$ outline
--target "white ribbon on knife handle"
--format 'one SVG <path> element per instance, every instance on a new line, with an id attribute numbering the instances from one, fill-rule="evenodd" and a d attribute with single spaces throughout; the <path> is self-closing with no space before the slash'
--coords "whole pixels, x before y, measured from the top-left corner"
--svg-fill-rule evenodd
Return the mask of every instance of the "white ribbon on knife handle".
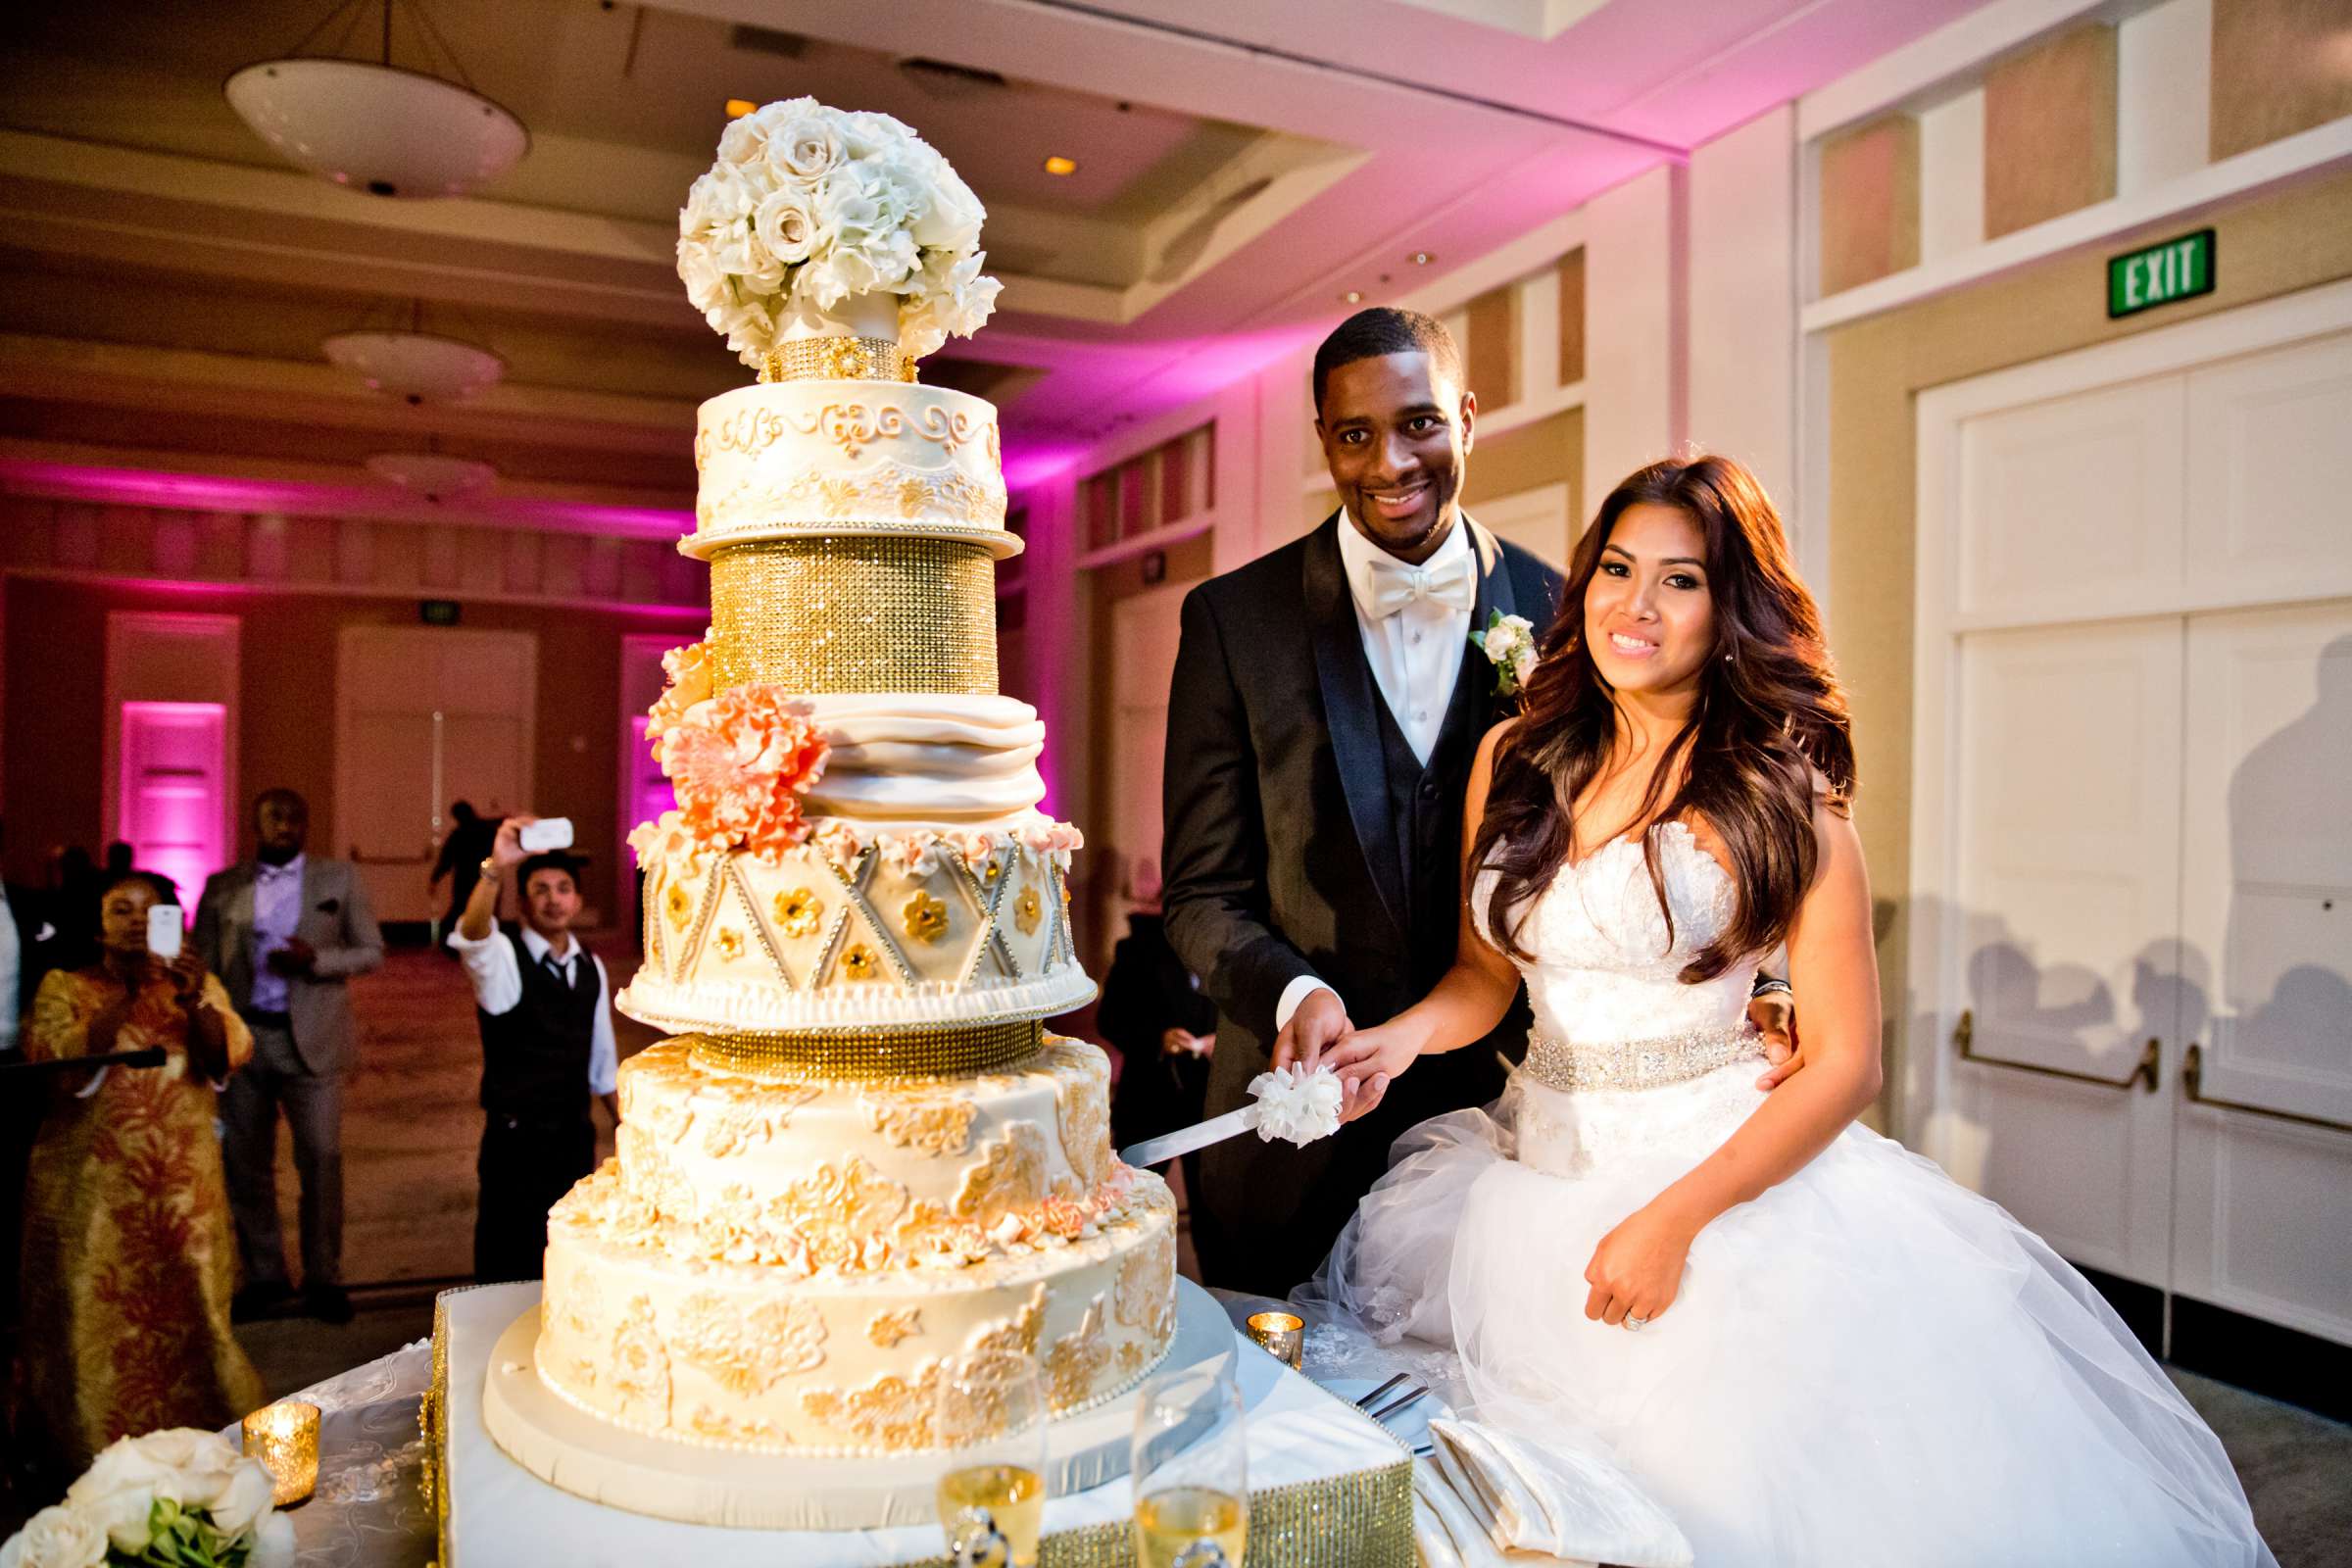
<path id="1" fill-rule="evenodd" d="M 1121 1161 L 1138 1168 L 1149 1167 L 1252 1130 L 1268 1143 L 1279 1138 L 1299 1146 L 1338 1131 L 1344 1094 L 1338 1075 L 1326 1065 L 1309 1071 L 1295 1065 L 1259 1074 L 1248 1087 L 1253 1102 L 1195 1125 L 1141 1142 L 1121 1152 Z"/>

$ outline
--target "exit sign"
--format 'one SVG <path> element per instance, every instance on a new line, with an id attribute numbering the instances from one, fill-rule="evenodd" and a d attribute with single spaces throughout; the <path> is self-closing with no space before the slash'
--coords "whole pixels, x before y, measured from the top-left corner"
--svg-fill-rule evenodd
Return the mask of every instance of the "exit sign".
<path id="1" fill-rule="evenodd" d="M 459 624 L 461 617 L 460 602 L 448 600 L 424 600 L 419 602 L 419 617 L 424 624 L 445 626 Z"/>
<path id="2" fill-rule="evenodd" d="M 2108 266 L 2108 315 L 2111 319 L 2214 291 L 2216 231 L 2209 228 L 2110 259 Z"/>

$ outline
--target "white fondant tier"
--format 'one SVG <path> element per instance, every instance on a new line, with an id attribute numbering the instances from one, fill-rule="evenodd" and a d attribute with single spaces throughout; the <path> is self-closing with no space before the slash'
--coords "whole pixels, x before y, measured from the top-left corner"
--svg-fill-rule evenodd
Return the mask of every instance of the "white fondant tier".
<path id="1" fill-rule="evenodd" d="M 771 859 L 745 853 L 722 855 L 694 847 L 683 833 L 665 832 L 643 855 L 646 961 L 615 1001 L 629 1016 L 674 1031 L 759 1032 L 980 1022 L 1053 1016 L 1083 1004 L 1095 994 L 1072 950 L 1060 852 L 1001 835 L 966 846 L 928 834 L 873 835 L 867 825 L 830 819 L 817 822 L 811 838 Z"/>
<path id="2" fill-rule="evenodd" d="M 629 1430 L 717 1446 L 781 1451 L 885 1454 L 914 1452 L 931 1446 L 930 1415 L 942 1356 L 987 1346 L 1018 1349 L 1037 1356 L 1054 1409 L 1081 1411 L 1128 1390 L 1162 1357 L 1174 1329 L 1175 1205 L 1163 1183 L 1146 1173 L 1130 1173 L 1125 1204 L 1090 1234 L 951 1267 L 830 1270 L 798 1279 L 773 1266 L 681 1257 L 650 1227 L 631 1224 L 610 1168 L 584 1181 L 551 1212 L 537 1370 L 551 1389 L 583 1410 Z"/>
<path id="3" fill-rule="evenodd" d="M 1018 553 L 1020 542 L 1004 530 L 1005 500 L 996 410 L 981 399 L 948 389 L 888 381 L 808 380 L 753 385 L 722 394 L 701 405 L 695 450 L 698 469 L 697 529 L 680 547 L 704 557 L 718 545 L 783 537 L 913 534 L 985 543 L 1000 559 Z"/>
<path id="4" fill-rule="evenodd" d="M 808 813 L 882 826 L 915 824 L 996 830 L 1027 825 L 1046 791 L 1036 763 L 1044 748 L 1045 728 L 1032 707 L 1003 696 L 886 694 L 878 695 L 821 695 L 803 698 L 829 744 L 823 773 L 804 798 Z"/>
<path id="5" fill-rule="evenodd" d="M 618 1087 L 622 1113 L 617 1152 L 622 1187 L 681 1243 L 716 1254 L 762 1261 L 853 1250 L 875 1261 L 979 1250 L 1041 1240 L 1054 1223 L 1074 1235 L 1116 1201 L 1099 1199 L 1115 1171 L 1109 1137 L 1109 1062 L 1099 1047 L 1057 1037 L 1033 1058 L 974 1077 L 858 1082 L 783 1080 L 706 1063 L 686 1041 L 662 1041 L 621 1064 Z M 859 1227 L 844 1231 L 821 1212 L 839 1195 Z"/>

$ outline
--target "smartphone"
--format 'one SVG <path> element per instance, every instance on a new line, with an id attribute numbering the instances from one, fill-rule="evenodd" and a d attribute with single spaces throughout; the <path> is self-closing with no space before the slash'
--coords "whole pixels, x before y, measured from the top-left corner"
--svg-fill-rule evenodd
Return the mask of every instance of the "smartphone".
<path id="1" fill-rule="evenodd" d="M 175 905 L 156 905 L 149 909 L 147 929 L 147 950 L 157 960 L 167 963 L 174 961 L 181 952 L 184 932 L 182 907 Z"/>
<path id="2" fill-rule="evenodd" d="M 573 827 L 568 817 L 538 818 L 522 826 L 518 834 L 518 847 L 526 854 L 537 854 L 569 849 L 573 843 Z"/>

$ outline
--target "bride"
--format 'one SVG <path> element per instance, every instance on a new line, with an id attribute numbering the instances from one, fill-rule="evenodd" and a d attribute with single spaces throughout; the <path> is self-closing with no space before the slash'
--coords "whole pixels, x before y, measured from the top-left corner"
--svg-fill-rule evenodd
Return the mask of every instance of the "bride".
<path id="1" fill-rule="evenodd" d="M 1524 979 L 1536 1021 L 1525 1063 L 1496 1106 L 1437 1117 L 1408 1132 L 1307 1292 L 1391 1341 L 1406 1336 L 1452 1345 L 1479 1418 L 1546 1441 L 1595 1437 L 1678 1518 L 1702 1564 L 2273 1564 L 2222 1446 L 2082 1277 L 2001 1209 L 1854 1120 L 1879 1095 L 1881 1014 L 1867 878 L 1848 809 L 1855 768 L 1845 704 L 1770 501 L 1737 462 L 1713 456 L 1642 468 L 1611 493 L 1575 554 L 1561 614 L 1526 691 L 1525 711 L 1485 738 L 1464 811 L 1470 887 L 1455 964 L 1420 1004 L 1327 1051 L 1360 1117 L 1424 1054 L 1460 1048 L 1494 1028 Z M 1743 1015 L 1757 960 L 1784 944 L 1802 1009 L 1801 1068 L 1777 1087 Z"/>

